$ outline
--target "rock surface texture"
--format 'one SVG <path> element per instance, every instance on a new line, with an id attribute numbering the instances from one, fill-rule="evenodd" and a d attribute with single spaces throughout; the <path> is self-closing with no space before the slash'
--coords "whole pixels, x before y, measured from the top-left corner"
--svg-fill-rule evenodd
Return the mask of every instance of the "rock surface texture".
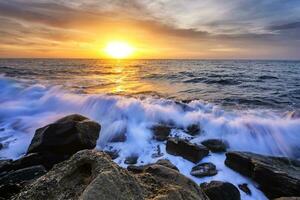
<path id="1" fill-rule="evenodd" d="M 228 147 L 228 143 L 226 141 L 218 139 L 209 139 L 202 141 L 201 144 L 207 147 L 210 151 L 215 152 L 226 152 L 226 150 Z"/>
<path id="2" fill-rule="evenodd" d="M 232 184 L 227 182 L 216 181 L 212 181 L 209 183 L 204 183 L 200 185 L 200 186 L 208 197 L 209 197 L 210 200 L 239 200 L 241 199 L 239 190 Z"/>
<path id="3" fill-rule="evenodd" d="M 180 156 L 194 163 L 197 163 L 203 158 L 209 154 L 209 150 L 204 146 L 195 144 L 193 144 L 184 140 L 176 138 L 169 138 L 166 145 L 166 149 L 167 153 L 172 154 L 170 155 Z"/>
<path id="4" fill-rule="evenodd" d="M 226 158 L 225 163 L 227 166 L 240 173 L 251 178 L 259 184 L 260 188 L 270 199 L 282 197 L 300 196 L 300 162 L 297 160 L 290 160 L 286 158 L 282 157 L 273 157 L 260 155 L 252 153 L 244 152 L 226 152 Z"/>
<path id="5" fill-rule="evenodd" d="M 73 199 L 94 200 L 98 199 L 113 200 L 128 200 L 126 199 L 137 200 L 146 199 L 165 200 L 169 199 L 176 200 L 209 200 L 206 196 L 194 182 L 182 175 L 177 171 L 159 164 L 153 164 L 146 167 L 139 173 L 133 173 L 121 168 L 111 161 L 110 157 L 104 153 L 93 150 L 84 150 L 75 154 L 68 160 L 56 165 L 45 175 L 41 177 L 31 184 L 24 188 L 24 190 L 12 199 L 24 200 L 57 199 Z"/>

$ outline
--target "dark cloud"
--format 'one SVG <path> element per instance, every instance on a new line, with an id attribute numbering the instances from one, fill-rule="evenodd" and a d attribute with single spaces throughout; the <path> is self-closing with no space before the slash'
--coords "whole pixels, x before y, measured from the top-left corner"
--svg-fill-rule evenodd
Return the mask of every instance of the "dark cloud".
<path id="1" fill-rule="evenodd" d="M 270 27 L 271 30 L 283 30 L 292 29 L 296 29 L 300 28 L 300 20 L 299 22 L 287 23 L 288 24 L 275 25 Z"/>

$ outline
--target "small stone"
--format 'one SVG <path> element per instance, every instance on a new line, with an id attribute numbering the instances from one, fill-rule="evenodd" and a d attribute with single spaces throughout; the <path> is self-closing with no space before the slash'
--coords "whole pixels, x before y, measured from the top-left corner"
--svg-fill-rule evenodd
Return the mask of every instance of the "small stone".
<path id="1" fill-rule="evenodd" d="M 190 135 L 194 136 L 200 133 L 201 130 L 199 125 L 197 124 L 191 124 L 193 125 L 189 125 L 187 128 L 187 133 Z"/>
<path id="2" fill-rule="evenodd" d="M 199 164 L 193 167 L 190 174 L 193 176 L 201 178 L 202 177 L 209 176 L 213 176 L 217 174 L 216 166 L 212 163 L 203 163 Z"/>
<path id="3" fill-rule="evenodd" d="M 134 155 L 132 156 L 126 157 L 124 163 L 129 165 L 133 165 L 137 163 L 138 158 L 139 157 Z"/>
<path id="4" fill-rule="evenodd" d="M 226 141 L 218 139 L 207 139 L 209 140 L 205 140 L 200 143 L 205 146 L 210 150 L 213 152 L 226 152 L 226 151 L 228 147 L 228 143 Z"/>
<path id="5" fill-rule="evenodd" d="M 244 183 L 242 184 L 240 184 L 238 185 L 239 189 L 246 193 L 246 194 L 251 195 L 252 194 L 250 188 L 249 190 L 248 184 Z"/>
<path id="6" fill-rule="evenodd" d="M 152 130 L 154 134 L 153 138 L 158 141 L 163 141 L 167 140 L 171 131 L 171 127 L 167 126 L 168 125 L 164 125 L 160 124 L 162 125 L 157 125 L 153 127 L 152 126 Z"/>

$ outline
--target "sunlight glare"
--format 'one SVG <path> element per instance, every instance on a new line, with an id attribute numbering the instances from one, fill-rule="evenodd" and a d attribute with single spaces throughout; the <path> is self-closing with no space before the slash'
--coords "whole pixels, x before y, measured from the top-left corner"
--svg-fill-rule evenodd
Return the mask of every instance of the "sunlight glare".
<path id="1" fill-rule="evenodd" d="M 127 58 L 134 52 L 134 48 L 127 43 L 123 42 L 119 42 L 113 41 L 115 42 L 109 42 L 105 48 L 105 51 L 107 55 L 113 58 L 120 59 Z"/>

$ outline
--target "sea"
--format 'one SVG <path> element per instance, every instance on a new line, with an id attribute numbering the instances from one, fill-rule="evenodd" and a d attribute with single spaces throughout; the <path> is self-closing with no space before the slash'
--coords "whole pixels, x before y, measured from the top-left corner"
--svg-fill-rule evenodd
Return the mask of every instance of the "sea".
<path id="1" fill-rule="evenodd" d="M 267 199 L 255 183 L 228 168 L 224 164 L 225 154 L 212 153 L 200 162 L 212 162 L 217 166 L 218 174 L 211 177 L 197 178 L 190 175 L 191 168 L 196 165 L 180 157 L 169 155 L 165 149 L 165 142 L 154 141 L 151 127 L 158 124 L 171 124 L 175 127 L 171 131 L 172 136 L 186 139 L 193 143 L 199 143 L 206 139 L 223 139 L 229 143 L 229 151 L 247 151 L 265 155 L 284 156 L 295 159 L 300 159 L 300 61 L 244 60 L 112 60 L 90 59 L 0 59 L 0 142 L 3 147 L 0 151 L 0 159 L 16 159 L 25 154 L 36 129 L 52 122 L 66 115 L 76 113 L 84 115 L 100 123 L 102 127 L 96 148 L 100 150 L 113 150 L 119 152 L 119 157 L 113 160 L 122 167 L 128 166 L 124 163 L 125 158 L 131 155 L 139 156 L 137 166 L 155 162 L 159 159 L 165 158 L 169 160 L 179 168 L 180 172 L 198 183 L 208 182 L 212 180 L 228 181 L 236 185 L 247 182 L 252 193 L 251 197 L 240 190 L 242 199 L 246 200 L 251 199 L 262 200 Z M 194 138 L 183 131 L 191 124 L 198 124 L 201 128 L 201 133 Z M 114 143 L 110 142 L 112 138 L 124 133 L 125 129 L 127 141 Z M 162 157 L 152 156 L 157 154 L 159 148 Z"/>

